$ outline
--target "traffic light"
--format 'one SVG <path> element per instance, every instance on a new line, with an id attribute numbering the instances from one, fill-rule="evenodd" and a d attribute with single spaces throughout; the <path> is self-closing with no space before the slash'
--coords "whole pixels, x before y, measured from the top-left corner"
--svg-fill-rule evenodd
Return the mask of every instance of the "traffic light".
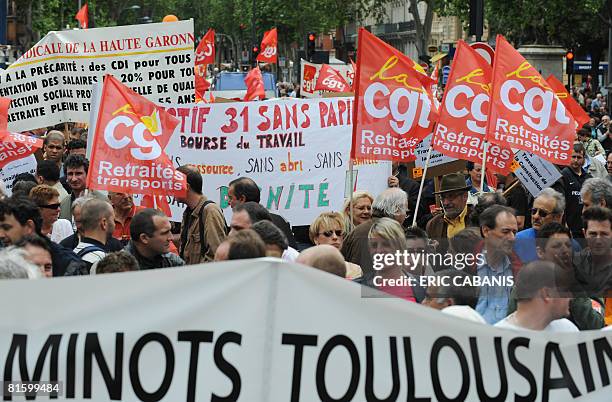
<path id="1" fill-rule="evenodd" d="M 572 50 L 568 50 L 565 57 L 566 57 L 566 72 L 568 75 L 573 73 L 574 59 L 574 55 Z"/>
<path id="2" fill-rule="evenodd" d="M 316 34 L 312 32 L 309 32 L 307 36 L 307 50 L 306 52 L 308 60 L 312 61 L 313 54 L 314 56 L 316 46 L 315 45 L 316 38 Z"/>

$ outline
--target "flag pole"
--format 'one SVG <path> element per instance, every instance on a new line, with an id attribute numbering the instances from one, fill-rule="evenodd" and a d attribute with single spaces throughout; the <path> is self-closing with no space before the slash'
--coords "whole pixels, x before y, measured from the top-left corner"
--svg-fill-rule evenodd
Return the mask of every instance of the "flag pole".
<path id="1" fill-rule="evenodd" d="M 354 216 L 353 199 L 354 187 L 353 164 L 353 160 L 351 157 L 349 160 L 349 183 L 350 187 L 349 198 L 349 204 L 350 226 L 351 231 L 354 227 L 354 222 L 353 220 Z"/>
<path id="2" fill-rule="evenodd" d="M 417 216 L 419 208 L 421 198 L 428 167 L 432 151 L 432 145 L 434 144 L 430 143 L 425 163 L 425 165 L 419 188 L 414 214 L 412 223 L 412 227 L 416 227 Z M 433 131 L 435 133 L 435 127 Z"/>
<path id="3" fill-rule="evenodd" d="M 482 160 L 481 181 L 480 190 L 479 190 L 481 194 L 484 193 L 485 174 L 485 170 L 486 158 L 488 147 L 488 141 L 485 140 L 484 145 L 483 156 Z"/>

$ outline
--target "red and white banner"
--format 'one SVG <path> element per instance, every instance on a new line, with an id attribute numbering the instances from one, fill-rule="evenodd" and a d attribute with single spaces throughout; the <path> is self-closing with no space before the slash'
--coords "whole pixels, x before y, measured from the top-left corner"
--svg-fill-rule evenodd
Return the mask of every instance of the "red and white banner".
<path id="1" fill-rule="evenodd" d="M 186 176 L 175 170 L 165 151 L 167 145 L 174 132 L 180 129 L 178 120 L 173 116 L 120 83 L 114 76 L 106 75 L 95 126 L 95 135 L 92 148 L 91 161 L 87 179 L 87 188 L 127 193 L 159 195 L 172 195 L 183 197 L 186 191 Z"/>
<path id="2" fill-rule="evenodd" d="M 243 100 L 245 101 L 249 101 L 257 99 L 262 100 L 265 98 L 265 89 L 262 75 L 259 67 L 255 67 L 254 69 L 250 70 L 244 80 L 247 87 L 247 92 Z"/>
<path id="3" fill-rule="evenodd" d="M 336 70 L 327 64 L 323 64 L 320 69 L 317 81 L 315 85 L 315 91 L 320 90 L 330 92 L 350 92 L 350 86 L 341 75 L 338 70 Z"/>
<path id="4" fill-rule="evenodd" d="M 277 63 L 277 30 L 278 29 L 274 28 L 269 31 L 265 32 L 261 43 L 260 52 L 257 57 L 256 60 L 260 62 L 269 63 Z"/>
<path id="5" fill-rule="evenodd" d="M 351 157 L 378 160 L 411 161 L 415 159 L 414 149 L 419 142 L 432 131 L 434 123 L 438 117 L 433 104 L 431 89 L 433 81 L 417 63 L 364 29 L 360 27 L 358 40 L 359 46 L 355 92 L 355 114 Z"/>
<path id="6" fill-rule="evenodd" d="M 300 78 L 301 76 L 301 87 L 300 96 L 307 98 L 319 98 L 323 96 L 323 91 L 315 90 L 316 84 L 323 65 L 321 64 L 311 63 L 305 60 L 301 59 Z M 340 74 L 344 81 L 348 83 L 350 87 L 350 92 L 353 92 L 353 84 L 355 80 L 354 70 L 353 66 L 346 64 L 334 64 L 330 66 Z"/>
<path id="7" fill-rule="evenodd" d="M 551 87 L 531 64 L 523 58 L 517 50 L 499 34 L 496 43 L 496 52 L 494 60 L 491 104 L 486 139 L 493 144 L 525 150 L 556 164 L 569 165 L 571 158 L 571 153 L 575 136 L 576 121 L 568 112 Z"/>
<path id="8" fill-rule="evenodd" d="M 555 94 L 559 99 L 569 111 L 577 122 L 579 128 L 588 123 L 590 119 L 589 115 L 585 111 L 568 92 L 565 87 L 555 76 L 551 74 L 546 80 L 549 85 L 555 92 Z"/>
<path id="9" fill-rule="evenodd" d="M 440 118 L 435 130 L 432 143 L 433 149 L 445 155 L 478 163 L 482 162 L 490 98 L 492 74 L 492 67 L 472 48 L 465 41 L 459 40 L 440 110 Z M 494 171 L 506 173 L 510 171 L 510 165 L 514 157 L 511 149 L 495 144 L 488 146 L 486 168 Z"/>

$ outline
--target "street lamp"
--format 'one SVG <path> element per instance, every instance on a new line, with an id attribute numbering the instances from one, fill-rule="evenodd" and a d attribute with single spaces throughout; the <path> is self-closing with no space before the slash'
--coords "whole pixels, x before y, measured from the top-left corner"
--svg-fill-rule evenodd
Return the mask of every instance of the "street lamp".
<path id="1" fill-rule="evenodd" d="M 140 10 L 142 8 L 138 5 L 132 5 L 124 8 L 118 13 L 117 22 L 118 26 L 120 24 L 121 18 L 124 13 L 131 10 L 134 11 Z"/>

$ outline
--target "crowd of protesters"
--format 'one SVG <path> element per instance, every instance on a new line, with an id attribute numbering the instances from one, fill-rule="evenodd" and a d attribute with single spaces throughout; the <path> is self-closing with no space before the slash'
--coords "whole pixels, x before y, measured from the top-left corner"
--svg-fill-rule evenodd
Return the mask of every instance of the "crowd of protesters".
<path id="1" fill-rule="evenodd" d="M 417 209 L 419 183 L 409 176 L 406 166 L 394 162 L 392 177 L 380 177 L 389 187 L 378 195 L 356 190 L 341 211 L 325 211 L 308 226 L 294 226 L 261 205 L 259 184 L 245 176 L 228 183 L 228 203 L 233 212 L 227 222 L 221 207 L 203 194 L 203 176 L 190 164 L 177 168 L 187 176 L 186 198 L 177 200 L 186 206 L 180 224 L 159 210 L 135 206 L 133 194 L 94 191 L 85 187 L 89 163 L 86 158 L 87 132 L 85 128 L 36 130 L 29 134 L 44 138 L 44 147 L 37 155 L 37 174 L 19 174 L 12 184 L 12 196 L 0 199 L 0 278 L 30 278 L 87 275 L 165 268 L 227 260 L 272 257 L 300 263 L 361 284 L 363 297 L 387 295 L 422 304 L 465 319 L 506 328 L 558 331 L 600 329 L 612 323 L 612 178 L 612 136 L 609 113 L 603 97 L 598 94 L 592 99 L 580 100 L 592 117 L 589 123 L 577 131 L 570 166 L 560 166 L 561 179 L 533 197 L 512 173 L 481 183 L 482 165 L 468 162 L 464 171 L 448 174 L 437 180 L 427 180 Z"/>

